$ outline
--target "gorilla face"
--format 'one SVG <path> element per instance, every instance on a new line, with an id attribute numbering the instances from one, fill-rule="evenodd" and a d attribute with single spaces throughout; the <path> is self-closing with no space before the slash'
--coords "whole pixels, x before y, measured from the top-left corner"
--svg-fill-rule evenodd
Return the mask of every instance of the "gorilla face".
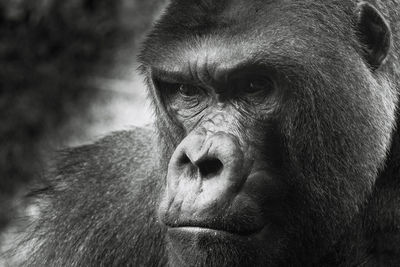
<path id="1" fill-rule="evenodd" d="M 290 1 L 279 3 L 272 1 L 232 1 L 215 2 L 211 1 L 173 1 L 147 41 L 141 57 L 158 115 L 160 141 L 165 147 L 165 160 L 169 162 L 159 213 L 160 221 L 168 227 L 167 239 L 170 263 L 175 266 L 231 266 L 280 264 L 320 258 L 346 231 L 367 199 L 385 157 L 393 127 L 396 98 L 393 88 L 383 74 L 376 70 L 383 62 L 390 46 L 390 32 L 385 21 L 376 10 L 367 4 L 357 6 L 339 0 L 329 3 Z"/>

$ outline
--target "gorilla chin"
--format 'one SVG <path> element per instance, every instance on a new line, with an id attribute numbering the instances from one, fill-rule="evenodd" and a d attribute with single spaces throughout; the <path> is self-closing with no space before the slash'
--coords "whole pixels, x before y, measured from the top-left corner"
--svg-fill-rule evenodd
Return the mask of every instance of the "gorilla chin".
<path id="1" fill-rule="evenodd" d="M 261 259 L 262 254 L 265 258 L 270 251 L 276 250 L 283 233 L 273 224 L 276 213 L 270 213 L 268 209 L 259 206 L 261 194 L 269 194 L 270 199 L 284 196 L 283 191 L 275 184 L 271 183 L 274 179 L 267 175 L 265 171 L 258 171 L 248 176 L 239 194 L 223 209 L 214 203 L 208 206 L 203 206 L 200 213 L 197 209 L 185 208 L 185 204 L 170 202 L 168 209 L 165 203 L 161 204 L 158 212 L 159 220 L 167 227 L 166 238 L 168 255 L 170 266 L 255 266 L 265 263 L 267 259 Z M 250 198 L 259 195 L 258 201 Z M 249 257 L 242 257 L 247 253 Z M 273 256 L 268 256 L 269 260 Z M 264 183 L 264 187 L 260 187 Z"/>
<path id="2" fill-rule="evenodd" d="M 267 226 L 260 231 L 252 234 L 241 234 L 207 228 L 197 227 L 169 227 L 167 233 L 167 244 L 169 255 L 169 259 L 172 266 L 233 266 L 256 265 L 260 261 L 259 256 L 255 252 L 260 250 L 261 246 L 261 240 L 265 238 L 265 235 L 271 235 L 269 227 Z M 243 254 L 248 254 L 252 256 L 244 259 Z M 264 246 L 264 254 L 265 252 L 265 244 Z"/>

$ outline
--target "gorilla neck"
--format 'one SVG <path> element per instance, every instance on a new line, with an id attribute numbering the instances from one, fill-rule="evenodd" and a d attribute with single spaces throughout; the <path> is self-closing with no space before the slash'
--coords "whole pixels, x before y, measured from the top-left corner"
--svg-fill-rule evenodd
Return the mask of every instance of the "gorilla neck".
<path id="1" fill-rule="evenodd" d="M 377 178 L 373 191 L 368 201 L 362 209 L 359 215 L 354 220 L 352 226 L 336 246 L 335 249 L 320 261 L 321 264 L 333 264 L 336 266 L 357 266 L 362 263 L 368 263 L 368 266 L 394 266 L 398 264 L 398 256 L 400 253 L 400 249 L 398 245 L 400 242 L 400 232 L 398 228 L 400 224 L 400 198 L 398 195 L 400 191 L 400 132 L 396 131 L 393 135 L 392 144 L 384 167 Z"/>

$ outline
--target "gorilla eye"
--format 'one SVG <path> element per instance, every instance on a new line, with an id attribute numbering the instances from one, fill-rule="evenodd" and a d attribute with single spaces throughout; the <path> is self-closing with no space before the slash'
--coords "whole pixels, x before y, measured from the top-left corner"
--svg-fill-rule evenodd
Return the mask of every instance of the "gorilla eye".
<path id="1" fill-rule="evenodd" d="M 155 80 L 155 84 L 160 91 L 165 102 L 169 107 L 175 110 L 179 110 L 184 113 L 189 113 L 195 108 L 199 108 L 203 106 L 202 103 L 204 104 L 207 95 L 205 90 L 199 86 L 186 83 L 173 83 L 167 82 L 160 80 Z"/>
<path id="2" fill-rule="evenodd" d="M 241 93 L 252 94 L 265 93 L 270 91 L 274 88 L 274 84 L 273 83 L 269 78 L 263 77 L 261 78 L 245 79 L 237 82 L 236 88 L 239 94 Z"/>
<path id="3" fill-rule="evenodd" d="M 199 87 L 186 84 L 178 84 L 178 93 L 183 97 L 193 97 L 200 94 L 201 93 L 201 89 Z"/>
<path id="4" fill-rule="evenodd" d="M 195 85 L 180 83 L 172 83 L 156 79 L 155 80 L 155 84 L 160 90 L 164 92 L 164 95 L 171 99 L 175 99 L 176 100 L 180 99 L 186 101 L 186 100 L 190 100 L 196 97 L 204 94 L 204 90 L 200 87 Z"/>
<path id="5" fill-rule="evenodd" d="M 261 90 L 264 90 L 265 86 L 265 84 L 258 80 L 254 80 L 256 81 L 250 81 L 248 85 L 248 89 L 246 91 L 251 93 L 252 92 L 257 92 Z"/>

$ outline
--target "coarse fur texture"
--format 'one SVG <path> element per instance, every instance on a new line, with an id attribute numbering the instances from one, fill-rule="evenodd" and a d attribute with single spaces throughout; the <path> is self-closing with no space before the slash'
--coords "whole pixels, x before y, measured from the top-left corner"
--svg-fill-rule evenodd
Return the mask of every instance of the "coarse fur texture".
<path id="1" fill-rule="evenodd" d="M 397 101 L 399 87 L 400 1 L 264 1 L 252 0 L 199 1 L 177 0 L 172 2 L 144 45 L 141 58 L 157 117 L 156 130 L 144 129 L 115 133 L 91 145 L 66 150 L 60 155 L 49 175 L 48 185 L 32 193 L 31 197 L 37 200 L 40 212 L 22 238 L 30 248 L 24 264 L 28 266 L 335 266 L 398 266 L 400 262 L 400 217 L 399 144 Z M 280 91 L 265 98 L 239 104 L 233 101 L 228 113 L 222 103 L 233 97 L 220 92 L 219 70 L 224 76 L 227 70 L 249 68 L 261 67 L 276 79 Z M 210 89 L 220 105 L 202 104 L 206 94 L 195 91 L 197 101 L 183 100 L 168 87 L 188 77 Z M 198 143 L 207 143 L 208 138 L 213 139 L 207 157 L 214 156 L 224 164 L 218 179 L 201 177 L 201 159 L 193 159 Z M 245 164 L 249 158 L 267 172 L 272 181 L 240 180 L 242 176 L 233 174 L 224 176 L 225 169 L 239 171 L 252 169 Z M 199 233 L 193 235 L 178 227 L 194 225 L 229 232 L 224 234 L 215 232 L 215 238 Z M 197 165 L 200 170 L 200 190 L 193 190 L 193 175 L 181 173 L 188 163 Z M 246 235 L 261 224 L 267 227 L 253 235 Z M 183 91 L 184 99 L 192 99 L 193 89 Z M 209 183 L 215 183 L 218 193 L 207 187 Z M 227 159 L 235 163 L 233 167 L 225 164 Z M 205 214 L 213 219 L 204 222 Z M 197 110 L 198 105 L 211 105 Z M 254 210 L 263 214 L 252 216 Z"/>

